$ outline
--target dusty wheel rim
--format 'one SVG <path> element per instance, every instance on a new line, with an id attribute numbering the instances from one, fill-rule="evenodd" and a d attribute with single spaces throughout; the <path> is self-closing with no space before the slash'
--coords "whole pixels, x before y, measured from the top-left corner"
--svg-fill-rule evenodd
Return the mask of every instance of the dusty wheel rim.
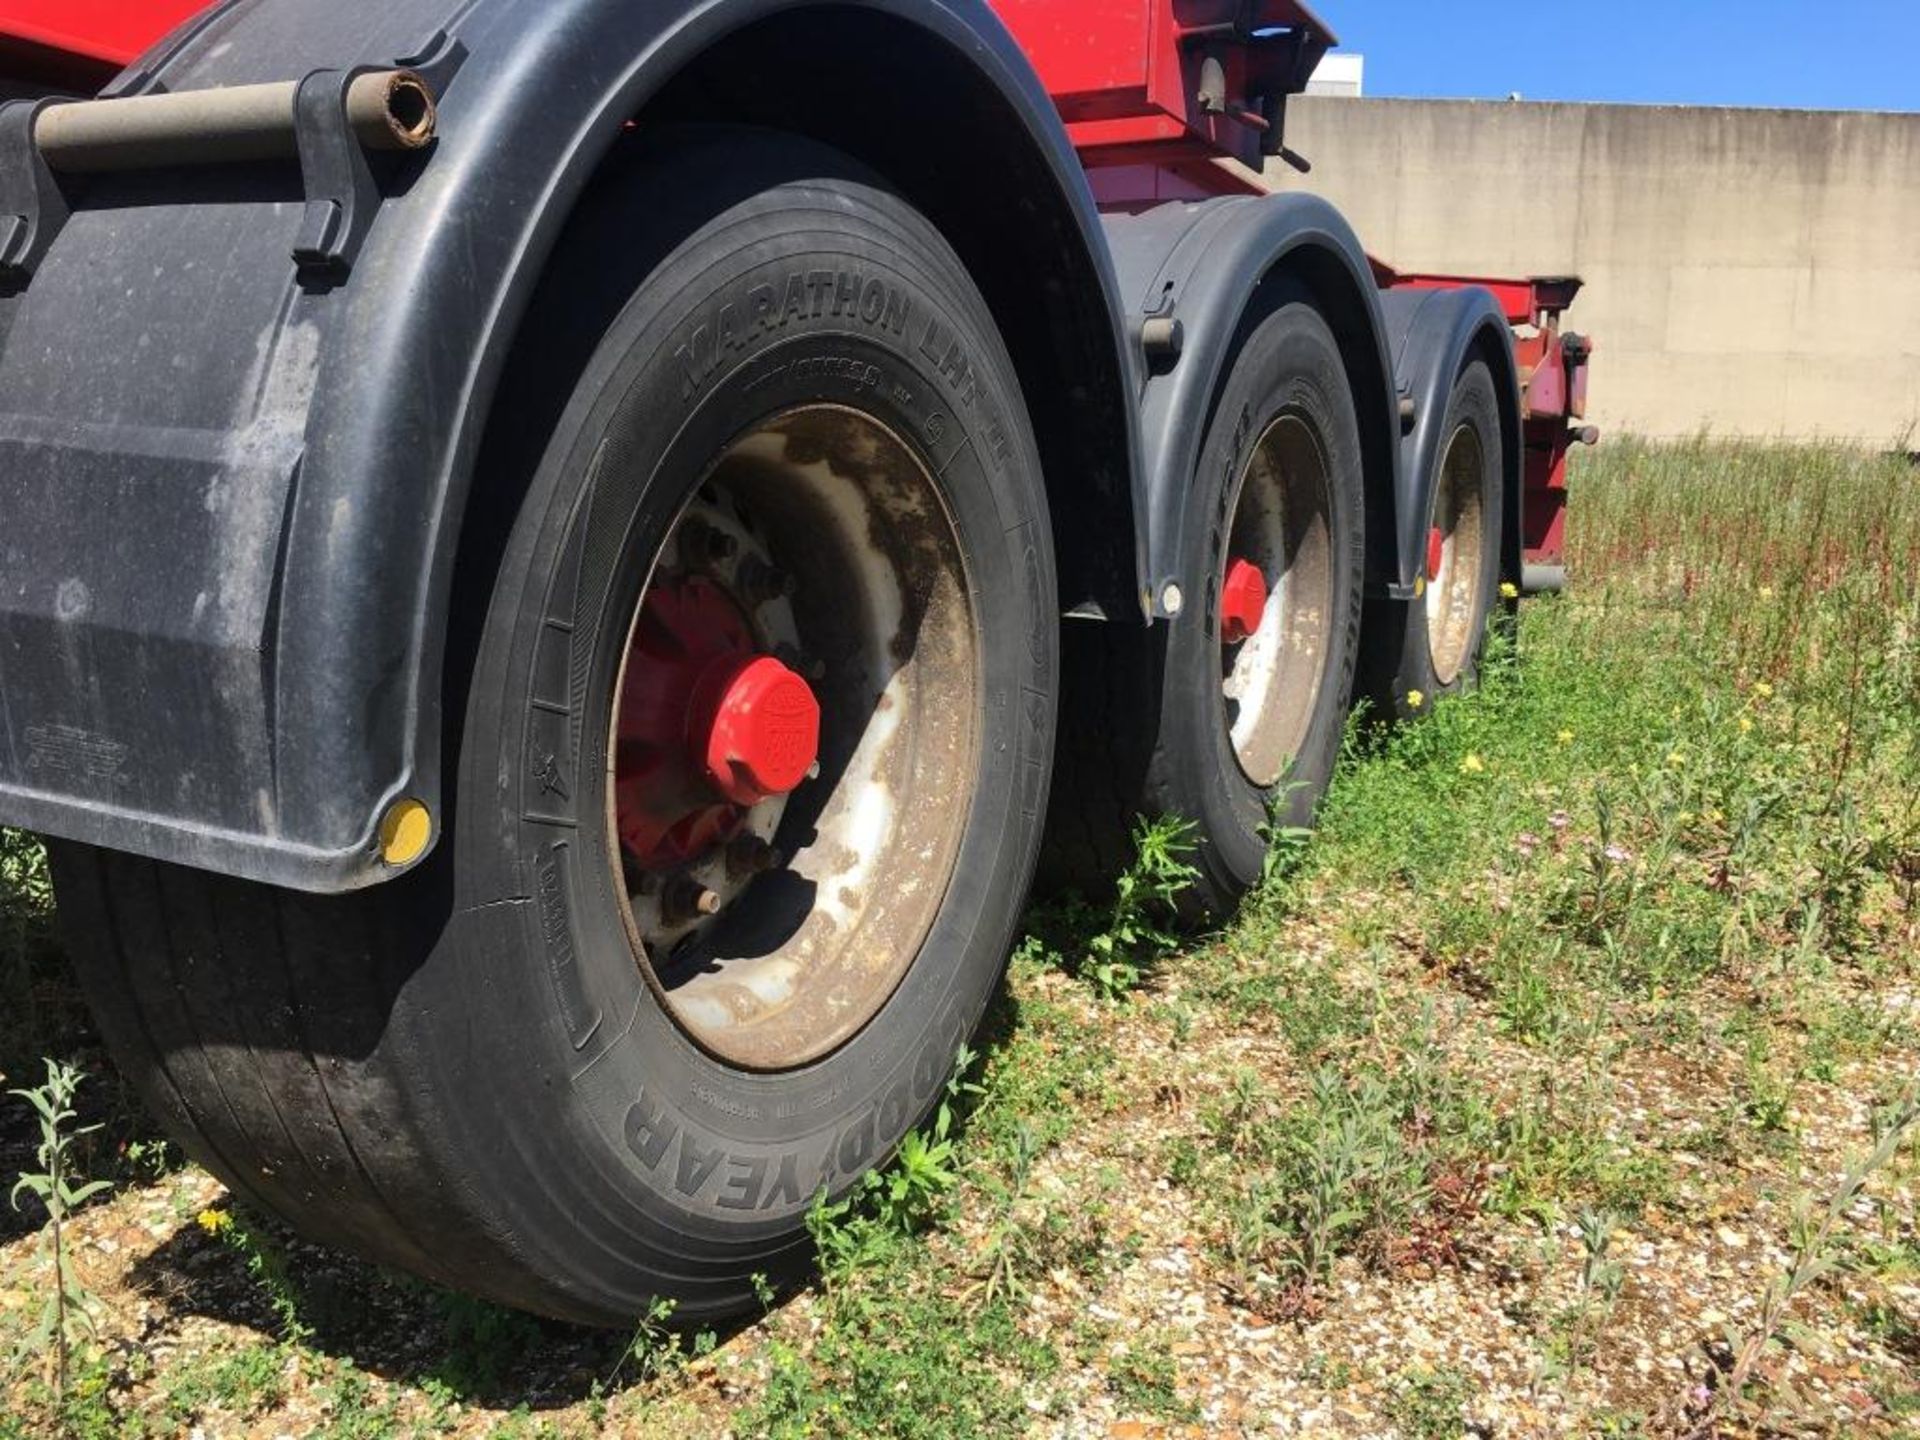
<path id="1" fill-rule="evenodd" d="M 983 701 L 977 619 L 956 527 L 928 467 L 892 430 L 866 413 L 824 404 L 784 412 L 735 440 L 714 463 L 653 559 L 631 623 L 615 692 L 606 778 L 621 914 L 647 979 L 680 1028 L 716 1057 L 744 1069 L 783 1069 L 815 1061 L 845 1042 L 877 1014 L 919 954 L 946 894 L 974 796 Z M 706 764 L 714 734 L 712 684 L 686 676 L 740 673 L 691 651 L 691 639 L 742 646 L 804 680 L 818 707 L 817 762 L 787 790 L 802 721 L 776 723 L 759 759 L 775 778 L 723 791 L 729 775 Z M 789 710 L 803 707 L 786 677 L 771 680 Z M 662 743 L 676 716 L 684 719 L 685 749 Z"/>
<path id="2" fill-rule="evenodd" d="M 1263 789 L 1278 784 L 1305 741 L 1325 677 L 1333 613 L 1332 498 L 1327 464 L 1316 434 L 1304 418 L 1284 414 L 1269 425 L 1253 449 L 1238 484 L 1220 584 L 1223 601 L 1218 622 L 1227 728 L 1234 756 L 1247 779 Z M 1246 597 L 1253 592 L 1250 573 L 1257 574 L 1264 599 L 1255 611 Z M 1235 590 L 1247 611 L 1236 626 Z"/>
<path id="3" fill-rule="evenodd" d="M 1482 607 L 1484 524 L 1483 473 L 1485 456 L 1477 433 L 1471 426 L 1460 426 L 1450 439 L 1437 484 L 1432 525 L 1429 537 L 1425 607 L 1430 658 L 1436 679 L 1444 686 L 1457 678 L 1466 663 L 1474 642 L 1476 621 Z"/>

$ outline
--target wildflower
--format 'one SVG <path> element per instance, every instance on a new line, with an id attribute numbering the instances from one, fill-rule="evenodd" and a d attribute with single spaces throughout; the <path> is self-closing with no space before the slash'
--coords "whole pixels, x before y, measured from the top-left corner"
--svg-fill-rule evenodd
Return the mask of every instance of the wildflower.
<path id="1" fill-rule="evenodd" d="M 1410 709 L 1417 710 L 1423 706 L 1426 697 L 1420 689 L 1409 689 L 1405 694 L 1406 703 Z"/>
<path id="2" fill-rule="evenodd" d="M 1743 715 L 1739 717 L 1737 722 L 1739 731 L 1744 734 L 1750 732 L 1753 728 L 1753 721 L 1748 717 Z"/>
<path id="3" fill-rule="evenodd" d="M 1557 733 L 1557 740 L 1560 745 L 1570 745 L 1575 740 L 1575 733 L 1570 729 L 1562 728 Z"/>
<path id="4" fill-rule="evenodd" d="M 1624 863 L 1631 859 L 1631 853 L 1624 847 L 1615 843 L 1606 846 L 1603 853 L 1607 860 L 1616 864 Z"/>
<path id="5" fill-rule="evenodd" d="M 1468 753 L 1461 762 L 1459 768 L 1462 773 L 1471 774 L 1479 774 L 1485 770 L 1484 760 L 1476 753 Z"/>
<path id="6" fill-rule="evenodd" d="M 1548 818 L 1548 825 L 1556 831 L 1564 831 L 1570 824 L 1570 815 L 1564 810 L 1555 810 Z"/>
<path id="7" fill-rule="evenodd" d="M 1682 768 L 1686 763 L 1686 756 L 1677 750 L 1667 754 L 1666 763 L 1671 768 Z"/>
<path id="8" fill-rule="evenodd" d="M 1762 680 L 1755 682 L 1752 688 L 1752 693 L 1758 698 L 1763 700 L 1771 698 L 1774 693 L 1774 687 L 1768 682 Z"/>
<path id="9" fill-rule="evenodd" d="M 1760 599 L 1767 600 L 1773 598 L 1775 592 L 1772 586 L 1763 586 L 1758 589 L 1758 595 Z"/>
<path id="10" fill-rule="evenodd" d="M 1538 837 L 1528 832 L 1521 832 L 1515 839 L 1515 847 L 1520 856 L 1524 859 L 1531 858 L 1540 842 Z"/>
<path id="11" fill-rule="evenodd" d="M 195 1221 L 203 1231 L 210 1235 L 220 1235 L 231 1229 L 233 1222 L 231 1214 L 226 1210 L 208 1208 L 199 1212 Z"/>
<path id="12" fill-rule="evenodd" d="M 1676 824 L 1683 827 L 1691 824 L 1696 819 L 1692 811 L 1682 811 L 1677 814 L 1676 819 Z"/>
<path id="13" fill-rule="evenodd" d="M 1708 809 L 1705 813 L 1705 818 L 1712 823 L 1718 823 L 1724 819 L 1724 813 L 1716 807 Z"/>
<path id="14" fill-rule="evenodd" d="M 1502 598 L 1510 600 L 1518 598 L 1519 592 L 1517 586 L 1511 582 L 1502 582 L 1499 588 L 1499 592 Z"/>

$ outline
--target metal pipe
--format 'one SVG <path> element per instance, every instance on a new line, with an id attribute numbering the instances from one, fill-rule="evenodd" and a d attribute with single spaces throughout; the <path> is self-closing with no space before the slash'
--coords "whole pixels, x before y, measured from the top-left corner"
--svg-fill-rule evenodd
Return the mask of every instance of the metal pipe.
<path id="1" fill-rule="evenodd" d="M 299 82 L 283 82 L 51 105 L 35 120 L 34 142 L 50 168 L 58 172 L 83 173 L 294 158 L 298 155 L 294 111 Z M 349 126 L 365 149 L 388 151 L 419 149 L 433 139 L 437 118 L 432 94 L 420 76 L 408 70 L 383 70 L 363 74 L 350 83 L 345 104 Z"/>
<path id="2" fill-rule="evenodd" d="M 1567 572 L 1564 564 L 1524 563 L 1522 569 L 1521 591 L 1528 595 L 1552 594 L 1564 592 L 1567 581 Z"/>

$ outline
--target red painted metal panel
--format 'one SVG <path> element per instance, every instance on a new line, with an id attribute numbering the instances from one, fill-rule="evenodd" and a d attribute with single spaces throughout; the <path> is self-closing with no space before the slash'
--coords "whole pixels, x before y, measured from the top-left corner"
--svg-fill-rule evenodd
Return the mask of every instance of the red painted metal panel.
<path id="1" fill-rule="evenodd" d="M 1257 169 L 1263 141 L 1281 99 L 1302 87 L 1309 70 L 1333 40 L 1331 33 L 1300 0 L 1022 0 L 991 0 L 1051 93 L 1084 165 L 1091 171 L 1111 165 L 1194 162 L 1226 155 Z M 1205 193 L 1246 189 L 1245 182 L 1228 178 Z M 1141 148 L 1158 147 L 1149 158 Z"/>
<path id="2" fill-rule="evenodd" d="M 184 19 L 207 6 L 207 0 L 0 0 L 0 36 L 119 68 L 127 64 Z"/>

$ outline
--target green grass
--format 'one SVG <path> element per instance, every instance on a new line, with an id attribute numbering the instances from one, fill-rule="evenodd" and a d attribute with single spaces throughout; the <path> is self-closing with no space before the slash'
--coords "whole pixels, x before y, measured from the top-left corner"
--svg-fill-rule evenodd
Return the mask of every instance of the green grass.
<path id="1" fill-rule="evenodd" d="M 1839 449 L 1620 442 L 1578 459 L 1569 595 L 1527 603 L 1489 660 L 1483 685 L 1406 729 L 1353 737 L 1311 845 L 1286 844 L 1262 889 L 1223 931 L 1176 938 L 1158 898 L 1182 861 L 1175 834 L 1154 830 L 1126 905 L 1038 912 L 947 1120 L 854 1203 L 816 1217 L 826 1267 L 819 1283 L 736 1336 L 679 1337 L 662 1324 L 602 1343 L 302 1252 L 282 1261 L 270 1226 L 225 1258 L 252 1300 L 217 1310 L 217 1332 L 146 1368 L 104 1347 L 86 1373 L 87 1434 L 264 1429 L 322 1399 L 331 1434 L 591 1434 L 609 1426 L 687 1434 L 993 1435 L 1103 1427 L 1109 1418 L 1209 1426 L 1228 1321 L 1280 1336 L 1268 1375 L 1363 1417 L 1370 1432 L 1453 1436 L 1498 1401 L 1488 1374 L 1548 1396 L 1565 1434 L 1656 1434 L 1725 1358 L 1698 1313 L 1760 1299 L 1805 1207 L 1818 1214 L 1835 1173 L 1870 1146 L 1869 1107 L 1896 1101 L 1920 1054 L 1920 581 L 1920 474 L 1906 460 Z M 1795 1293 L 1789 1346 L 1762 1347 L 1741 1405 L 1827 1433 L 1892 1434 L 1915 1413 L 1918 1152 L 1903 1144 L 1848 1209 L 1830 1242 L 1835 1266 Z M 0 1040 L 9 1064 L 87 1050 L 32 846 L 0 846 Z M 1505 1318 L 1493 1366 L 1411 1356 L 1344 1323 L 1351 1296 L 1449 1337 L 1451 1290 Z M 1665 1266 L 1694 1259 L 1714 1294 L 1668 1293 Z M 123 1178 L 124 1205 L 193 1177 L 162 1171 Z M 1690 1375 L 1630 1358 L 1657 1333 Z M 1847 1376 L 1844 1419 L 1820 1395 L 1820 1366 Z M 1183 1319 L 1167 1288 L 1207 1299 L 1205 1319 Z"/>

